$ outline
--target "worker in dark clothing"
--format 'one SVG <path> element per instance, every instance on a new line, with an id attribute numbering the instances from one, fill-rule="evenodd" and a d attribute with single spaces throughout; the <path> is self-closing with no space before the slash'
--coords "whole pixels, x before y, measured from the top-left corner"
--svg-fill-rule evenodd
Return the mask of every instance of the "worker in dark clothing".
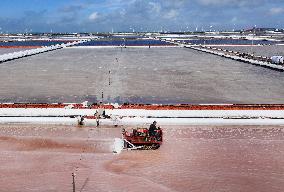
<path id="1" fill-rule="evenodd" d="M 149 136 L 156 136 L 156 132 L 157 128 L 156 126 L 157 122 L 155 121 L 150 125 L 149 130 Z"/>
<path id="2" fill-rule="evenodd" d="M 78 120 L 78 125 L 80 125 L 80 126 L 84 125 L 84 116 L 80 116 Z"/>

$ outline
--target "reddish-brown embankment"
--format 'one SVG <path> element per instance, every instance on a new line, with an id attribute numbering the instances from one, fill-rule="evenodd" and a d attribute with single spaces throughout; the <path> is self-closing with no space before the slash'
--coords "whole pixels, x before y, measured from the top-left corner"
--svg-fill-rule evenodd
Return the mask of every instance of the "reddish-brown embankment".
<path id="1" fill-rule="evenodd" d="M 214 105 L 209 104 L 195 105 L 186 104 L 174 105 L 158 105 L 132 104 L 123 104 L 116 108 L 121 109 L 136 109 L 159 110 L 284 110 L 284 104 L 234 104 Z M 0 104 L 0 108 L 62 108 L 66 107 L 71 104 L 58 103 L 52 104 L 43 103 L 45 104 L 25 103 L 14 103 L 12 104 Z M 115 107 L 114 105 L 108 104 L 101 105 L 95 104 L 93 104 L 87 107 L 84 107 L 83 104 L 72 104 L 72 107 L 76 109 L 83 109 L 87 108 L 92 109 L 102 108 L 107 109 L 114 109 Z"/>

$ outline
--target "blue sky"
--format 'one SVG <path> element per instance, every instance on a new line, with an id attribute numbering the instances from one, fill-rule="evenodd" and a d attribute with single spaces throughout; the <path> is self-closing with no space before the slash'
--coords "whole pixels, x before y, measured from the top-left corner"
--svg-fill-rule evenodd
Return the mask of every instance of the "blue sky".
<path id="1" fill-rule="evenodd" d="M 228 29 L 226 30 L 252 28 L 253 26 L 262 27 L 269 27 L 284 28 L 284 0 L 1 0 L 0 11 L 0 31 L 3 32 L 70 32 L 101 32 L 114 30 L 115 31 L 151 31 L 168 30 L 183 31 L 200 29 L 209 30 L 213 30 Z"/>

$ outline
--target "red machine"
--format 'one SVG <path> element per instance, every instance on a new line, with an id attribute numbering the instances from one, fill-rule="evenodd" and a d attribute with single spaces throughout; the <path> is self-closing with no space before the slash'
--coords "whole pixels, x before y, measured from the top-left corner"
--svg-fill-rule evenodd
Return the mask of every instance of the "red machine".
<path id="1" fill-rule="evenodd" d="M 124 148 L 127 149 L 134 149 L 153 150 L 158 149 L 162 143 L 163 139 L 163 136 L 162 129 L 158 128 L 152 136 L 149 135 L 149 130 L 146 128 L 136 128 L 138 129 L 133 129 L 132 132 L 129 132 L 124 129 L 123 130 L 122 135 L 123 133 L 124 144 Z"/>

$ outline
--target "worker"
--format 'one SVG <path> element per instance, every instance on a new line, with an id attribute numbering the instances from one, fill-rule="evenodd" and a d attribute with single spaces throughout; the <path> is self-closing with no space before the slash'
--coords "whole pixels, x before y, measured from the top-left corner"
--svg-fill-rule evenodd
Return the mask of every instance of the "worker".
<path id="1" fill-rule="evenodd" d="M 78 125 L 80 125 L 80 126 L 84 125 L 84 116 L 80 116 L 78 120 Z"/>
<path id="2" fill-rule="evenodd" d="M 150 125 L 149 130 L 149 136 L 156 136 L 156 131 L 158 130 L 156 126 L 157 122 L 155 121 Z"/>
<path id="3" fill-rule="evenodd" d="M 94 114 L 96 121 L 97 127 L 99 127 L 100 123 L 99 121 L 100 117 L 100 115 L 97 110 L 95 114 Z"/>

